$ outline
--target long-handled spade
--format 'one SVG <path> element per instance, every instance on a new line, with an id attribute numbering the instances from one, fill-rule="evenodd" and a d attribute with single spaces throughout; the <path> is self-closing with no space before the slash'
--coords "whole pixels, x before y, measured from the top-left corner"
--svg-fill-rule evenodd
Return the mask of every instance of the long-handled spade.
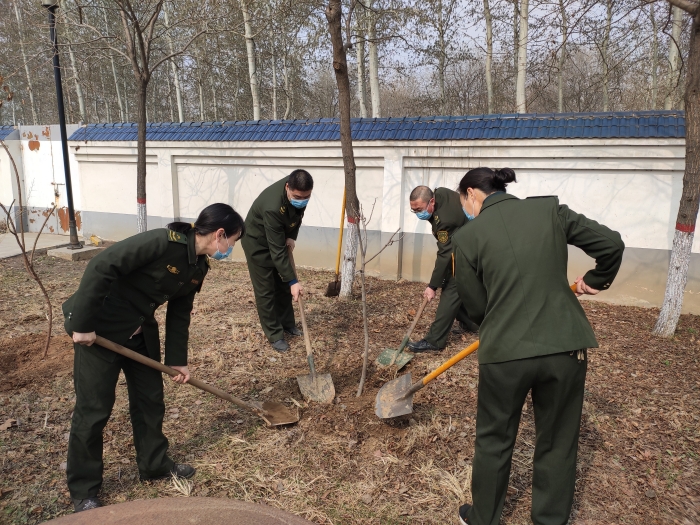
<path id="1" fill-rule="evenodd" d="M 310 374 L 297 376 L 298 384 L 302 395 L 307 399 L 321 403 L 331 403 L 335 397 L 335 389 L 330 373 L 320 374 L 316 373 L 312 348 L 305 316 L 303 297 L 299 295 L 298 301 L 307 356 L 307 360 L 310 370 Z M 291 264 L 297 277 L 295 264 L 291 249 L 288 250 Z"/>
<path id="2" fill-rule="evenodd" d="M 398 349 L 394 349 L 388 348 L 381 352 L 376 361 L 378 365 L 388 367 L 396 365 L 398 370 L 404 367 L 415 355 L 411 353 L 403 352 L 415 327 L 428 301 L 425 297 L 417 312 L 414 319 L 407 332 Z"/>
<path id="3" fill-rule="evenodd" d="M 191 377 L 188 384 L 217 396 L 236 405 L 241 408 L 257 415 L 270 427 L 295 423 L 299 421 L 298 411 L 294 413 L 284 405 L 276 402 L 247 403 L 215 387 Z M 95 342 L 101 346 L 173 377 L 179 375 L 178 371 L 161 363 L 101 337 L 97 336 Z"/>
<path id="4" fill-rule="evenodd" d="M 387 419 L 413 413 L 413 395 L 448 369 L 475 351 L 479 348 L 479 341 L 476 341 L 444 363 L 439 367 L 414 384 L 411 383 L 411 373 L 406 374 L 383 385 L 376 396 L 375 413 L 380 419 Z M 571 284 L 572 291 L 576 291 L 576 284 Z"/>
<path id="5" fill-rule="evenodd" d="M 341 285 L 339 278 L 340 273 L 340 261 L 342 249 L 342 243 L 345 219 L 346 190 L 344 188 L 341 212 L 340 227 L 337 251 L 335 274 L 335 280 L 328 284 L 325 294 L 326 297 L 330 297 L 339 296 Z"/>

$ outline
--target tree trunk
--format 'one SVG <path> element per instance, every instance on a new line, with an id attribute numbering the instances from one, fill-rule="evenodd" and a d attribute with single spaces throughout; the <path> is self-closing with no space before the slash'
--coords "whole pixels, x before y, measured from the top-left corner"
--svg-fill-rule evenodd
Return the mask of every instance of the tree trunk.
<path id="1" fill-rule="evenodd" d="M 357 33 L 358 31 L 358 40 L 356 44 L 357 76 L 358 98 L 359 101 L 360 117 L 364 118 L 368 117 L 366 87 L 365 82 L 366 75 L 365 66 L 365 33 L 358 22 Z"/>
<path id="2" fill-rule="evenodd" d="M 247 55 L 249 74 L 249 79 L 253 108 L 253 120 L 260 120 L 260 109 L 259 88 L 258 77 L 256 67 L 255 50 L 255 46 L 248 4 L 249 0 L 240 0 L 241 7 L 244 23 L 245 36 Z"/>
<path id="3" fill-rule="evenodd" d="M 197 82 L 198 86 L 199 101 L 200 115 L 200 119 L 202 122 L 206 120 L 205 115 L 204 109 L 203 90 L 201 74 Z"/>
<path id="4" fill-rule="evenodd" d="M 78 75 L 78 71 L 72 46 L 69 42 L 66 48 L 68 48 L 71 65 L 73 70 L 76 94 L 78 98 L 78 102 L 81 119 L 83 123 L 87 123 L 88 120 L 86 111 L 85 102 L 81 85 L 79 81 Z"/>
<path id="5" fill-rule="evenodd" d="M 664 105 L 664 109 L 668 110 L 673 109 L 675 102 L 675 94 L 677 90 L 677 85 L 679 81 L 679 66 L 680 50 L 679 50 L 682 26 L 682 15 L 683 11 L 678 7 L 672 6 L 672 29 L 671 38 L 669 44 L 669 62 L 670 72 L 668 76 L 667 92 L 665 98 Z"/>
<path id="6" fill-rule="evenodd" d="M 438 37 L 438 75 L 441 109 L 441 115 L 447 115 L 447 107 L 445 83 L 446 55 L 447 55 L 445 36 L 445 32 L 443 16 L 443 5 L 442 0 L 439 0 L 437 5 L 438 13 L 438 25 L 437 29 Z"/>
<path id="7" fill-rule="evenodd" d="M 563 113 L 563 93 L 564 73 L 564 69 L 566 58 L 566 47 L 568 39 L 568 19 L 564 2 L 564 0 L 559 0 L 559 4 L 562 21 L 561 29 L 562 33 L 562 42 L 559 56 L 558 67 L 558 112 Z"/>
<path id="8" fill-rule="evenodd" d="M 271 56 L 272 76 L 272 116 L 273 120 L 278 120 L 277 105 L 277 79 L 276 56 L 273 47 L 272 58 Z"/>
<path id="9" fill-rule="evenodd" d="M 214 76 L 213 71 L 210 75 L 210 80 L 212 92 L 213 101 L 214 121 L 218 121 L 218 109 L 217 92 L 214 80 Z"/>
<path id="10" fill-rule="evenodd" d="M 146 183 L 146 123 L 147 125 L 146 111 L 148 80 L 141 78 L 137 80 L 137 100 L 138 108 L 137 123 L 138 127 L 137 138 L 137 229 L 138 233 L 147 231 Z"/>
<path id="11" fill-rule="evenodd" d="M 485 79 L 487 91 L 487 110 L 488 114 L 493 114 L 493 92 L 492 71 L 493 49 L 493 29 L 492 18 L 489 4 L 489 0 L 484 0 L 484 16 L 486 27 L 486 49 L 485 72 Z"/>
<path id="12" fill-rule="evenodd" d="M 356 190 L 356 168 L 352 143 L 350 113 L 350 87 L 346 53 L 342 35 L 342 7 L 341 0 L 330 0 L 326 8 L 326 16 L 333 49 L 333 66 L 338 88 L 339 113 L 340 119 L 340 136 L 345 178 L 346 198 L 346 207 L 348 219 L 348 232 L 343 263 L 342 281 L 340 298 L 350 298 L 354 279 L 357 250 L 358 220 L 360 210 Z"/>
<path id="13" fill-rule="evenodd" d="M 381 117 L 380 97 L 379 88 L 378 61 L 378 46 L 376 30 L 376 14 L 373 7 L 373 1 L 369 1 L 369 5 L 368 22 L 369 22 L 368 33 L 369 40 L 368 44 L 369 50 L 369 62 L 370 92 L 372 108 L 372 117 L 377 118 Z"/>
<path id="14" fill-rule="evenodd" d="M 651 56 L 651 69 L 652 85 L 650 110 L 657 110 L 658 88 L 658 29 L 655 17 L 655 6 L 653 3 L 649 5 L 650 11 L 650 20 L 652 27 L 653 35 L 652 33 Z"/>
<path id="15" fill-rule="evenodd" d="M 612 12 L 613 0 L 606 0 L 607 8 L 606 23 L 603 43 L 602 47 L 603 75 L 603 111 L 605 112 L 609 110 L 609 62 L 608 51 L 611 32 Z"/>
<path id="16" fill-rule="evenodd" d="M 179 78 L 179 72 L 174 58 L 171 58 L 170 63 L 173 75 L 173 80 L 175 88 L 178 111 L 179 122 L 184 122 L 184 107 Z M 170 31 L 166 31 L 166 37 L 168 44 L 171 55 L 175 52 L 172 37 Z M 164 19 L 166 27 L 169 26 L 168 14 L 164 3 L 163 9 Z"/>
<path id="17" fill-rule="evenodd" d="M 17 0 L 14 1 L 14 6 L 18 27 L 18 33 L 21 53 L 26 76 L 32 115 L 33 123 L 35 126 L 39 123 L 38 121 L 36 108 L 34 98 L 30 72 L 23 41 L 22 21 L 19 9 L 17 4 Z"/>
<path id="18" fill-rule="evenodd" d="M 287 66 L 287 53 L 285 52 L 283 59 L 283 70 L 285 90 L 286 104 L 285 111 L 283 119 L 288 119 L 290 115 L 291 105 L 290 87 L 289 80 L 289 74 Z"/>
<path id="19" fill-rule="evenodd" d="M 170 122 L 175 122 L 174 112 L 174 108 L 172 100 L 172 96 L 173 92 L 170 75 L 167 68 L 165 74 L 167 80 L 168 90 L 168 102 L 170 118 Z"/>
<path id="20" fill-rule="evenodd" d="M 520 16 L 519 3 L 522 0 L 513 0 L 514 11 L 513 14 L 513 71 L 517 72 L 518 66 L 518 52 L 520 39 L 519 36 Z"/>
<path id="21" fill-rule="evenodd" d="M 676 224 L 664 300 L 653 334 L 669 338 L 673 336 L 680 316 L 696 222 L 700 197 L 700 9 L 696 9 L 691 31 L 690 46 L 687 63 L 687 73 L 685 97 L 686 155 L 682 194 Z"/>
<path id="22" fill-rule="evenodd" d="M 521 0 L 520 11 L 520 18 L 519 35 L 517 53 L 518 58 L 517 61 L 516 98 L 516 113 L 527 113 L 526 100 L 526 94 L 525 90 L 526 82 L 527 53 L 528 33 L 529 5 L 529 0 Z"/>
<path id="23" fill-rule="evenodd" d="M 126 122 L 129 122 L 130 120 L 129 106 L 128 99 L 128 92 L 127 88 L 126 77 L 124 77 L 124 101 L 126 118 Z"/>
<path id="24" fill-rule="evenodd" d="M 113 77 L 115 85 L 116 96 L 118 104 L 120 115 L 120 121 L 125 123 L 125 118 L 126 114 L 123 106 L 118 80 L 114 58 L 111 51 L 107 51 L 110 53 L 110 60 Z M 105 28 L 105 34 L 108 34 L 108 22 L 106 10 L 107 9 L 103 9 L 104 20 Z"/>

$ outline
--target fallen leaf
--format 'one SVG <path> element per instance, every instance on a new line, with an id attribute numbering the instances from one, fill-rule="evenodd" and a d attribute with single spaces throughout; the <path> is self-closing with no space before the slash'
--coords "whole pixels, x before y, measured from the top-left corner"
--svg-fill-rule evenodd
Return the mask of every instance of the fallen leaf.
<path id="1" fill-rule="evenodd" d="M 4 431 L 17 426 L 17 420 L 15 419 L 8 419 L 1 425 L 0 426 L 0 431 Z"/>

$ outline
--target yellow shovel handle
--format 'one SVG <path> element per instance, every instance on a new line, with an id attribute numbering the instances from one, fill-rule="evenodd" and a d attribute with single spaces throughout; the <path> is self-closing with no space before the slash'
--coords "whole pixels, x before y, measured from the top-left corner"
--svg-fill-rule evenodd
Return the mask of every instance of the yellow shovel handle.
<path id="1" fill-rule="evenodd" d="M 340 227 L 338 243 L 337 251 L 336 266 L 335 272 L 337 276 L 339 274 L 341 253 L 342 251 L 342 243 L 344 226 L 345 220 L 346 198 L 346 189 L 344 188 L 342 203 L 340 219 Z"/>
<path id="2" fill-rule="evenodd" d="M 479 348 L 479 341 L 477 341 L 461 351 L 432 372 L 424 377 L 422 381 L 423 386 L 439 376 L 455 364 L 474 352 Z M 572 291 L 576 292 L 576 282 L 570 286 Z"/>

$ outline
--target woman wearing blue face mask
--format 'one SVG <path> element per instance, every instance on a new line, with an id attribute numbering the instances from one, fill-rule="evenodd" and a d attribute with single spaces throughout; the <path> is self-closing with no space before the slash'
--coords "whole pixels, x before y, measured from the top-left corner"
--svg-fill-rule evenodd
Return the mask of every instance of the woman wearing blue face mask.
<path id="1" fill-rule="evenodd" d="M 165 363 L 181 373 L 172 379 L 180 384 L 188 381 L 187 355 L 190 318 L 194 299 L 209 269 L 209 258 L 222 259 L 230 254 L 234 244 L 245 232 L 244 220 L 230 205 L 218 203 L 205 207 L 194 224 L 178 222 L 170 223 L 167 229 L 156 229 L 130 237 L 106 249 L 89 262 L 78 289 L 63 305 L 66 332 L 73 337 L 75 351 L 74 380 L 76 399 L 68 447 L 67 475 L 69 488 L 76 512 L 102 506 L 98 497 L 102 482 L 102 433 L 113 407 L 117 382 L 122 369 L 126 378 L 137 463 L 141 480 L 175 476 L 189 478 L 196 472 L 192 467 L 174 462 L 167 454 L 168 441 L 161 431 L 165 408 L 163 400 L 163 380 L 159 372 L 94 344 L 96 334 L 155 360 L 161 359 L 158 325 L 153 314 L 163 303 L 168 302 L 165 326 Z"/>

